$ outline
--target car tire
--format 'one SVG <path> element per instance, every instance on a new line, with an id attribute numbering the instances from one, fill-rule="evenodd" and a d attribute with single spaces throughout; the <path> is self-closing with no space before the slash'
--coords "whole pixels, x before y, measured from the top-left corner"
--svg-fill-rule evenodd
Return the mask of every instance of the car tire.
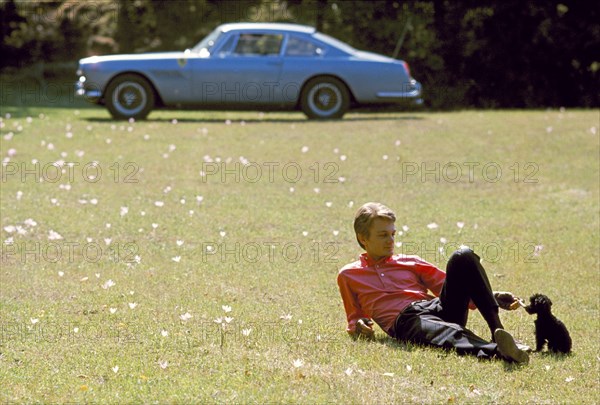
<path id="1" fill-rule="evenodd" d="M 118 119 L 145 119 L 154 106 L 155 100 L 154 90 L 148 81 L 139 75 L 131 74 L 124 74 L 113 79 L 107 87 L 105 99 L 106 105 L 113 118 Z"/>
<path id="2" fill-rule="evenodd" d="M 309 81 L 303 88 L 301 95 L 301 109 L 309 119 L 341 119 L 348 109 L 350 104 L 350 94 L 348 89 L 344 83 L 338 79 L 331 77 L 317 77 Z"/>

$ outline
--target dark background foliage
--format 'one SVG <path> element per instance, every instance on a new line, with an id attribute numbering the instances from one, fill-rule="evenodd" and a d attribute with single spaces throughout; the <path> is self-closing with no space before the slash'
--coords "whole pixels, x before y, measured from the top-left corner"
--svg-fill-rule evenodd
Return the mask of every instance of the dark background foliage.
<path id="1" fill-rule="evenodd" d="M 238 21 L 268 22 L 281 21 L 313 25 L 322 31 L 359 48 L 391 56 L 399 44 L 399 58 L 407 61 L 415 78 L 423 83 L 427 105 L 433 108 L 456 108 L 469 107 L 504 108 L 576 106 L 596 108 L 599 104 L 600 36 L 599 13 L 600 3 L 574 0 L 553 0 L 528 2 L 520 0 L 486 1 L 456 1 L 440 0 L 424 1 L 254 0 L 223 1 L 209 0 L 112 0 L 84 1 L 65 0 L 61 1 L 0 1 L 0 70 L 13 72 L 39 65 L 66 64 L 73 66 L 79 58 L 94 54 L 145 52 L 190 48 L 220 23 Z"/>

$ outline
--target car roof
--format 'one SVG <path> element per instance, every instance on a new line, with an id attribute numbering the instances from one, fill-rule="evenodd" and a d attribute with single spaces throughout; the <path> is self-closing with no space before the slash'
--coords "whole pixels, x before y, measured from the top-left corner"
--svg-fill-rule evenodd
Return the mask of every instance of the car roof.
<path id="1" fill-rule="evenodd" d="M 218 27 L 220 31 L 225 32 L 236 30 L 248 30 L 279 31 L 284 31 L 311 34 L 316 32 L 315 28 L 310 26 L 297 24 L 287 23 L 228 23 L 222 25 Z"/>

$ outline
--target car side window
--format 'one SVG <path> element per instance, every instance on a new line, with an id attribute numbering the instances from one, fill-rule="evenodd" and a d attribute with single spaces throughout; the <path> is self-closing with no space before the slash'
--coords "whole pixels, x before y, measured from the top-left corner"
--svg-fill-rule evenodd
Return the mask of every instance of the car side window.
<path id="1" fill-rule="evenodd" d="M 285 54 L 287 56 L 316 56 L 322 54 L 322 49 L 316 44 L 310 41 L 300 38 L 296 37 L 292 35 L 288 39 Z"/>
<path id="2" fill-rule="evenodd" d="M 280 52 L 283 35 L 279 34 L 278 35 L 270 34 L 240 34 L 237 44 L 232 54 L 243 55 L 276 55 Z"/>

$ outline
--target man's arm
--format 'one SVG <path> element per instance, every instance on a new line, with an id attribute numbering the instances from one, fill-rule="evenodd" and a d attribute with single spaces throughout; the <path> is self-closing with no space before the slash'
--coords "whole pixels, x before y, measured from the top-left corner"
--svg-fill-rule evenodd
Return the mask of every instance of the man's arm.
<path id="1" fill-rule="evenodd" d="M 373 323 L 369 315 L 365 314 L 360 305 L 355 294 L 352 290 L 349 281 L 341 271 L 336 279 L 343 302 L 348 324 L 346 329 L 347 333 L 354 337 L 363 336 L 370 338 L 374 336 Z"/>

